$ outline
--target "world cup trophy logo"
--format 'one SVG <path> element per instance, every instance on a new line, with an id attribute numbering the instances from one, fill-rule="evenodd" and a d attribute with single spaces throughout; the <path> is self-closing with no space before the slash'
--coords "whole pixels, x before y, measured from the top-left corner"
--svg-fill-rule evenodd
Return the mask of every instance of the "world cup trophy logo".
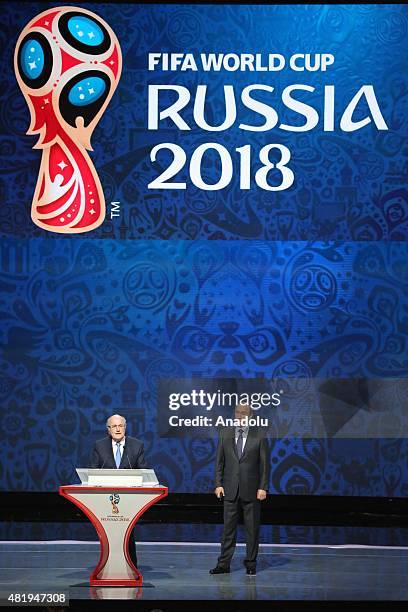
<path id="1" fill-rule="evenodd" d="M 105 202 L 100 181 L 87 151 L 92 150 L 90 139 L 118 84 L 122 65 L 121 50 L 115 34 L 106 22 L 90 11 L 75 7 L 58 7 L 43 12 L 28 23 L 21 33 L 16 44 L 14 63 L 17 80 L 30 110 L 31 122 L 27 134 L 39 134 L 39 139 L 34 148 L 43 150 L 39 174 L 33 198 L 31 215 L 33 222 L 45 230 L 61 233 L 77 233 L 89 231 L 99 226 L 105 218 Z"/>
<path id="2" fill-rule="evenodd" d="M 119 505 L 120 498 L 119 494 L 111 494 L 109 498 L 110 501 L 112 505 L 112 513 L 114 514 L 118 514 L 119 512 L 118 503 Z"/>

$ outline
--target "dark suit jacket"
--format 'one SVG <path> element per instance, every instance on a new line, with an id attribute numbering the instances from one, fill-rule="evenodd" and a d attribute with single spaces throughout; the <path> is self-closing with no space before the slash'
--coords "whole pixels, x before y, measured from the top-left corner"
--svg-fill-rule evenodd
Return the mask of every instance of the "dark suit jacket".
<path id="1" fill-rule="evenodd" d="M 239 495 L 242 500 L 247 501 L 255 500 L 258 489 L 267 490 L 269 481 L 269 445 L 262 430 L 256 427 L 249 427 L 248 435 L 242 457 L 238 459 L 235 440 L 235 427 L 225 427 L 220 429 L 216 458 L 215 473 L 215 487 L 223 486 L 226 500 L 235 500 L 239 486 Z"/>
<path id="2" fill-rule="evenodd" d="M 122 469 L 139 469 L 148 467 L 145 457 L 143 443 L 137 439 L 126 435 L 124 448 L 121 463 L 119 467 Z M 112 447 L 112 440 L 110 436 L 96 442 L 91 455 L 89 467 L 94 468 L 115 469 L 116 465 Z"/>

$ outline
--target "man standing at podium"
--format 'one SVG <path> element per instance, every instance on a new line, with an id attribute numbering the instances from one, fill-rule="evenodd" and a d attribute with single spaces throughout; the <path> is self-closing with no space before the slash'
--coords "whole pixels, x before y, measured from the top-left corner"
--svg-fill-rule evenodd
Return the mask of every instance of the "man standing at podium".
<path id="1" fill-rule="evenodd" d="M 221 553 L 216 567 L 210 570 L 210 574 L 221 574 L 230 572 L 230 564 L 236 545 L 237 529 L 240 510 L 242 510 L 246 535 L 246 558 L 244 562 L 247 575 L 256 575 L 256 565 L 259 543 L 260 515 L 260 503 L 266 498 L 269 479 L 269 445 L 260 427 L 248 426 L 252 412 L 250 405 L 240 405 L 235 407 L 235 416 L 236 426 L 221 428 L 219 436 L 215 469 L 215 493 L 219 499 L 224 499 L 224 527 L 221 545 Z"/>
<path id="2" fill-rule="evenodd" d="M 102 469 L 142 469 L 148 467 L 145 457 L 143 443 L 137 439 L 126 435 L 126 420 L 122 415 L 114 414 L 108 418 L 106 424 L 108 436 L 105 438 L 96 442 L 94 446 L 90 460 L 90 467 Z M 135 541 L 133 531 L 129 540 L 129 555 L 135 566 L 137 566 L 137 561 Z"/>

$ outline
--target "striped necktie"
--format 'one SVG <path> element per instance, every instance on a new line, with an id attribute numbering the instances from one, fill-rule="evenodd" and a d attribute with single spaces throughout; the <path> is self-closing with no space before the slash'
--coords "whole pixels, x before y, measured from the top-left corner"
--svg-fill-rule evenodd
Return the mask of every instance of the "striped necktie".
<path id="1" fill-rule="evenodd" d="M 237 452 L 239 460 L 242 456 L 243 452 L 243 429 L 238 429 L 239 433 L 237 441 Z"/>

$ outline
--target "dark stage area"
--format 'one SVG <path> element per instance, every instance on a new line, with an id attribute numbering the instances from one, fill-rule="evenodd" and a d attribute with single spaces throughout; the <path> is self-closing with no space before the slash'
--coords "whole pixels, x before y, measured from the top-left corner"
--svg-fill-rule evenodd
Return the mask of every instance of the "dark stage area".
<path id="1" fill-rule="evenodd" d="M 408 526 L 408 499 L 403 497 L 328 496 L 304 495 L 269 495 L 262 507 L 262 522 L 267 524 L 344 525 L 389 526 Z M 45 492 L 1 491 L 0 496 L 0 521 L 24 521 L 67 522 L 86 521 L 84 515 L 76 508 L 69 504 L 56 492 Z M 142 522 L 201 523 L 217 523 L 222 521 L 222 505 L 213 494 L 170 493 L 167 497 L 152 507 L 147 515 L 143 516 Z"/>

